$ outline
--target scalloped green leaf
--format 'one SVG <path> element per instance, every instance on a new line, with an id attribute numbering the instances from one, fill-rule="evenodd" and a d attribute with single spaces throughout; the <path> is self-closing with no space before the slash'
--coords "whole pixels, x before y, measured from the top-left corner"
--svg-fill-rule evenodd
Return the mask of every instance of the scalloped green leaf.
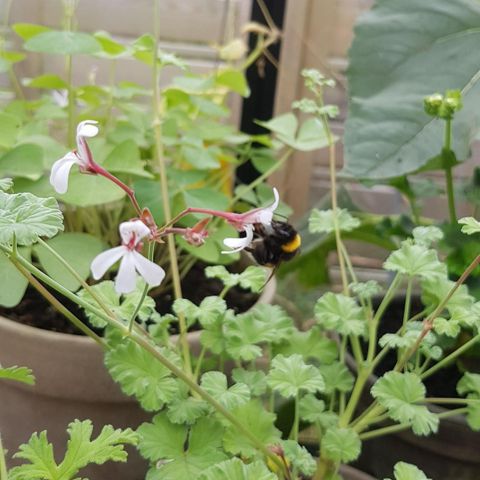
<path id="1" fill-rule="evenodd" d="M 361 447 L 361 441 L 357 433 L 353 429 L 345 428 L 329 428 L 322 439 L 321 448 L 322 455 L 323 455 L 327 458 L 336 462 L 350 462 L 356 459 L 360 455 Z"/>
<path id="2" fill-rule="evenodd" d="M 18 245 L 32 245 L 41 236 L 51 238 L 63 229 L 63 216 L 54 198 L 39 198 L 29 193 L 9 194 L 0 191 L 0 244 L 10 244 L 15 234 Z"/>
<path id="3" fill-rule="evenodd" d="M 2 367 L 0 364 L 0 379 L 5 379 L 12 380 L 31 385 L 35 385 L 35 378 L 31 369 L 26 367 L 10 366 L 12 367 Z"/>
<path id="4" fill-rule="evenodd" d="M 334 231 L 334 213 L 332 209 L 324 210 L 312 209 L 309 219 L 309 231 L 312 233 L 330 233 Z M 349 232 L 359 227 L 361 223 L 360 220 L 354 217 L 345 209 L 338 209 L 337 214 L 337 218 L 339 229 L 342 231 Z"/>

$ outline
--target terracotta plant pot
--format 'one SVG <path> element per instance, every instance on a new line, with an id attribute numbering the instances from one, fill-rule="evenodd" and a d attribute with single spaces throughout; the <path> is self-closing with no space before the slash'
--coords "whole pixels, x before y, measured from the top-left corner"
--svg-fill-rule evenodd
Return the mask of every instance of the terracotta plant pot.
<path id="1" fill-rule="evenodd" d="M 0 317 L 0 363 L 5 366 L 19 365 L 31 367 L 37 380 L 34 387 L 8 381 L 0 381 L 0 430 L 4 444 L 9 453 L 8 464 L 15 465 L 10 456 L 18 450 L 18 446 L 28 440 L 33 432 L 47 430 L 49 440 L 54 446 L 57 459 L 62 458 L 67 440 L 66 426 L 75 419 L 91 419 L 95 427 L 94 436 L 106 423 L 118 428 L 135 428 L 150 417 L 138 405 L 133 398 L 125 396 L 111 378 L 103 363 L 103 353 L 100 347 L 88 337 L 52 332 L 31 327 Z M 127 464 L 122 464 L 110 462 L 102 466 L 91 466 L 82 470 L 81 475 L 97 480 L 141 480 L 145 478 L 146 464 L 133 449 L 129 447 L 129 458 Z M 258 303 L 271 303 L 276 289 L 275 279 L 265 286 Z M 188 335 L 193 353 L 199 349 L 199 332 L 194 332 Z"/>

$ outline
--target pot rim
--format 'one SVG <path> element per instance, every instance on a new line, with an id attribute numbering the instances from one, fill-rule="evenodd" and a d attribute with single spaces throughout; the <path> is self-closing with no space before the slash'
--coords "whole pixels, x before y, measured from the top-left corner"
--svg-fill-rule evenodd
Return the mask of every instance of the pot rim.
<path id="1" fill-rule="evenodd" d="M 0 325 L 2 329 L 4 328 L 11 331 L 15 331 L 21 334 L 32 336 L 45 341 L 66 341 L 80 345 L 84 347 L 88 345 L 96 345 L 96 342 L 91 338 L 85 335 L 81 335 L 48 330 L 37 327 L 26 325 L 2 315 L 0 315 Z M 276 291 L 277 281 L 275 277 L 273 277 L 265 286 L 254 305 L 268 303 L 272 303 Z M 200 334 L 201 330 L 187 332 L 187 335 L 196 336 Z M 179 334 L 170 336 L 170 338 L 176 340 Z"/>

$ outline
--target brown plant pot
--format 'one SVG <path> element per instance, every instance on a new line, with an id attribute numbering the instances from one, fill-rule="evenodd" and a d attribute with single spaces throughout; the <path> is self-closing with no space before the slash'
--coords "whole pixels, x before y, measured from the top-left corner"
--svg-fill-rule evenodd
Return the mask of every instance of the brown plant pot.
<path id="1" fill-rule="evenodd" d="M 375 480 L 375 478 L 365 473 L 350 466 L 346 465 L 342 465 L 340 468 L 340 473 L 342 476 L 344 480 Z"/>
<path id="2" fill-rule="evenodd" d="M 47 430 L 49 440 L 54 446 L 57 460 L 63 457 L 68 436 L 66 432 L 67 424 L 76 419 L 89 419 L 93 421 L 95 437 L 104 425 L 110 424 L 117 428 L 136 427 L 149 418 L 133 398 L 125 396 L 111 378 L 103 363 L 103 351 L 94 341 L 87 337 L 48 331 L 26 326 L 0 316 L 0 363 L 4 366 L 26 366 L 31 368 L 37 380 L 34 387 L 6 380 L 0 381 L 0 430 L 4 447 L 8 452 L 7 463 L 12 466 L 18 463 L 10 457 L 18 450 L 19 445 L 28 441 L 32 433 Z M 129 458 L 126 464 L 110 462 L 101 466 L 92 465 L 82 470 L 81 475 L 97 480 L 144 480 L 147 467 L 146 463 L 133 448 L 128 448 Z M 272 279 L 265 287 L 257 303 L 272 303 L 277 283 Z M 198 352 L 200 332 L 193 332 L 188 334 L 192 352 Z"/>

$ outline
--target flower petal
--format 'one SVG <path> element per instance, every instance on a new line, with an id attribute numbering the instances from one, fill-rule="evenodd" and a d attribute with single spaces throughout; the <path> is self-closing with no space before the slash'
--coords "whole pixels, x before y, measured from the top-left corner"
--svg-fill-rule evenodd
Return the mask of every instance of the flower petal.
<path id="1" fill-rule="evenodd" d="M 135 220 L 131 221 L 120 223 L 119 229 L 120 235 L 122 239 L 122 244 L 129 244 L 133 234 L 135 235 L 135 240 L 134 244 L 135 246 L 139 243 L 141 239 L 150 234 L 150 229 L 140 220 Z"/>
<path id="2" fill-rule="evenodd" d="M 79 163 L 77 156 L 73 152 L 69 152 L 62 158 L 56 161 L 53 165 L 51 170 L 50 179 L 50 183 L 56 191 L 58 193 L 63 194 L 67 192 L 68 188 L 68 180 L 70 171 L 73 165 Z"/>
<path id="3" fill-rule="evenodd" d="M 134 291 L 136 287 L 136 283 L 137 275 L 135 269 L 135 261 L 133 251 L 127 251 L 123 256 L 115 281 L 115 288 L 117 292 L 125 294 Z"/>
<path id="4" fill-rule="evenodd" d="M 102 277 L 110 267 L 114 264 L 123 256 L 128 253 L 128 249 L 124 246 L 120 246 L 105 251 L 96 256 L 93 260 L 91 264 L 91 271 L 94 279 L 98 280 Z"/>
<path id="5" fill-rule="evenodd" d="M 232 250 L 223 251 L 220 253 L 224 254 L 228 254 L 238 252 L 242 250 L 250 245 L 253 239 L 253 225 L 245 225 L 243 230 L 247 233 L 245 237 L 231 238 L 227 238 L 223 240 L 224 245 L 230 248 Z"/>
<path id="6" fill-rule="evenodd" d="M 91 120 L 86 120 L 78 124 L 77 129 L 77 133 L 76 140 L 77 142 L 78 156 L 82 166 L 87 168 L 94 163 L 93 160 L 92 154 L 85 139 L 86 138 L 93 137 L 97 135 L 99 130 L 97 126 L 98 122 Z"/>
<path id="7" fill-rule="evenodd" d="M 279 202 L 279 194 L 277 189 L 273 187 L 274 201 L 270 206 L 261 208 L 257 208 L 247 212 L 243 214 L 243 218 L 242 219 L 243 223 L 248 223 L 252 224 L 257 223 L 261 223 L 265 225 L 270 225 L 272 220 L 274 211 L 278 208 Z"/>
<path id="8" fill-rule="evenodd" d="M 149 260 L 136 251 L 132 251 L 135 267 L 139 274 L 141 275 L 148 285 L 152 286 L 152 287 L 160 285 L 163 280 L 165 276 L 165 271 L 160 266 Z"/>
<path id="9" fill-rule="evenodd" d="M 77 137 L 89 137 L 89 138 L 93 137 L 97 135 L 100 129 L 96 126 L 99 122 L 92 120 L 86 120 L 81 122 L 80 122 L 77 127 Z"/>

